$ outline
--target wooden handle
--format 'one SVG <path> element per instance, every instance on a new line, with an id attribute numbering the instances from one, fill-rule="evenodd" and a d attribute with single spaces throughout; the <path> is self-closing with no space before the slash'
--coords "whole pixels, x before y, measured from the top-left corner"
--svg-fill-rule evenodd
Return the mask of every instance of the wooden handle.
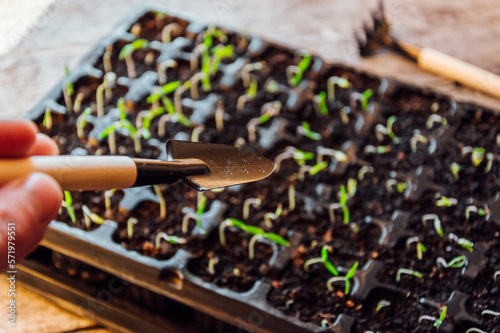
<path id="1" fill-rule="evenodd" d="M 418 65 L 422 68 L 429 71 L 456 81 L 462 84 L 489 94 L 498 98 L 500 98 L 500 76 L 494 74 L 485 70 L 455 58 L 432 49 L 428 48 L 422 48 L 419 53 L 417 60 Z"/>
<path id="2" fill-rule="evenodd" d="M 32 172 L 42 172 L 48 174 L 58 181 L 63 189 L 69 191 L 100 190 L 118 189 L 132 187 L 136 181 L 137 175 L 137 169 L 135 163 L 131 158 L 124 156 L 34 156 L 29 158 L 17 159 L 0 159 L 0 185 L 8 182 L 18 177 L 26 175 Z"/>

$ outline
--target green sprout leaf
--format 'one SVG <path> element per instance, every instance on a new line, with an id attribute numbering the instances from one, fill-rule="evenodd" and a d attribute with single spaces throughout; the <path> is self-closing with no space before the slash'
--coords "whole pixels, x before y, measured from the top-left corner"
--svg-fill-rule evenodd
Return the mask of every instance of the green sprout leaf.
<path id="1" fill-rule="evenodd" d="M 323 263 L 325 267 L 332 275 L 336 276 L 340 275 L 339 274 L 337 270 L 331 261 L 328 260 L 328 246 L 326 245 L 322 247 L 321 252 L 321 258 Z"/>
<path id="2" fill-rule="evenodd" d="M 439 320 L 435 321 L 434 323 L 434 327 L 439 327 L 445 319 L 446 318 L 447 310 L 447 306 L 445 306 L 442 311 L 440 315 Z"/>
<path id="3" fill-rule="evenodd" d="M 360 102 L 363 110 L 366 111 L 368 110 L 368 100 L 373 94 L 374 93 L 372 89 L 368 89 L 361 93 Z"/>
<path id="4" fill-rule="evenodd" d="M 310 152 L 307 152 L 296 149 L 293 153 L 293 157 L 296 162 L 301 166 L 305 165 L 306 161 L 312 160 L 314 157 L 314 153 Z"/>
<path id="5" fill-rule="evenodd" d="M 166 84 L 159 88 L 151 95 L 147 98 L 146 102 L 150 104 L 159 100 L 160 100 L 163 95 L 165 95 L 169 94 L 173 92 L 181 85 L 181 81 L 174 81 Z"/>
<path id="6" fill-rule="evenodd" d="M 314 176 L 315 175 L 326 168 L 328 165 L 329 164 L 325 161 L 323 161 L 323 162 L 315 164 L 314 167 L 313 165 L 309 171 L 309 174 Z"/>
<path id="7" fill-rule="evenodd" d="M 253 79 L 254 80 L 251 80 L 249 88 L 246 91 L 246 95 L 247 95 L 252 99 L 254 99 L 256 97 L 258 89 L 257 80 Z"/>
<path id="8" fill-rule="evenodd" d="M 65 72 L 66 86 L 66 90 L 69 96 L 72 96 L 74 93 L 74 87 L 73 83 L 69 81 L 69 70 L 67 65 L 65 65 Z"/>
<path id="9" fill-rule="evenodd" d="M 320 133 L 315 132 L 310 129 L 310 124 L 305 121 L 303 121 L 299 127 L 298 129 L 300 134 L 302 134 L 306 137 L 313 140 L 321 140 L 322 137 Z"/>
<path id="10" fill-rule="evenodd" d="M 130 43 L 125 45 L 121 50 L 119 54 L 119 60 L 124 60 L 127 56 L 131 55 L 134 51 L 139 49 L 146 48 L 149 46 L 149 41 L 145 39 L 137 39 Z"/>
<path id="11" fill-rule="evenodd" d="M 64 205 L 72 222 L 75 223 L 76 223 L 76 215 L 74 210 L 72 206 L 73 202 L 71 194 L 69 191 L 64 191 Z"/>
<path id="12" fill-rule="evenodd" d="M 326 103 L 326 99 L 327 95 L 325 91 L 323 91 L 314 97 L 314 99 L 318 106 L 321 113 L 321 114 L 326 115 L 328 115 L 329 111 L 327 106 Z"/>

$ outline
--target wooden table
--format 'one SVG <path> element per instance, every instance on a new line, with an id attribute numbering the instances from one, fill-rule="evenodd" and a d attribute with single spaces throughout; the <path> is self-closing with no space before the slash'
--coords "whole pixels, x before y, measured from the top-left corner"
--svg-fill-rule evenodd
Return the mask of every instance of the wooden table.
<path id="1" fill-rule="evenodd" d="M 364 22 L 369 22 L 371 13 L 377 6 L 376 0 L 320 0 L 310 1 L 288 0 L 256 0 L 252 1 L 234 0 L 174 0 L 157 2 L 189 13 L 195 17 L 205 21 L 263 36 L 270 40 L 295 47 L 309 49 L 330 62 L 341 62 L 382 75 L 449 94 L 459 100 L 470 101 L 500 110 L 500 101 L 468 89 L 458 87 L 452 82 L 422 71 L 414 64 L 391 52 L 385 52 L 366 59 L 360 59 L 353 31 L 361 31 Z M 17 116 L 24 112 L 62 77 L 64 63 L 75 68 L 80 57 L 99 39 L 108 33 L 116 22 L 140 0 L 73 0 L 0 0 L 0 22 L 8 22 L 16 13 L 21 16 L 28 15 L 20 20 L 11 19 L 21 27 L 30 26 L 29 31 L 19 36 L 8 32 L 7 40 L 8 44 L 20 40 L 18 45 L 8 45 L 6 54 L 0 55 L 0 116 Z M 500 75 L 500 9 L 495 0 L 475 0 L 447 1 L 423 0 L 419 1 L 387 0 L 385 4 L 387 15 L 391 23 L 394 36 L 406 41 L 431 47 L 496 73 Z M 91 321 L 71 314 L 50 304 L 23 288 L 19 288 L 18 327 L 12 332 L 67 332 L 81 329 L 87 332 L 107 332 Z M 2 278 L 0 282 L 0 315 L 5 310 L 7 282 Z M 14 13 L 2 10 L 2 6 L 21 7 Z M 0 316 L 0 333 L 5 326 L 5 316 Z"/>

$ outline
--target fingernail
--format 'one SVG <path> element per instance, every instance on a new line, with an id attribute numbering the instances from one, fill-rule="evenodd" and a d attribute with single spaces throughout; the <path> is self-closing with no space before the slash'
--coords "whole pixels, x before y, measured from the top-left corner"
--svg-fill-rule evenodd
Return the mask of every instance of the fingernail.
<path id="1" fill-rule="evenodd" d="M 28 204 L 33 205 L 34 212 L 39 218 L 40 223 L 48 224 L 56 215 L 58 211 L 63 198 L 63 192 L 58 182 L 48 175 L 41 173 L 31 173 L 21 187 L 26 192 L 29 197 Z"/>

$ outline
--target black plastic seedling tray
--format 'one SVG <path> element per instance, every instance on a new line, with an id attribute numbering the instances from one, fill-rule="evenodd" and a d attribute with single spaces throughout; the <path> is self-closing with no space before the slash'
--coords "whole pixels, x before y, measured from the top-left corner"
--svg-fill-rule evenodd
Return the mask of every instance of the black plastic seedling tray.
<path id="1" fill-rule="evenodd" d="M 75 69 L 24 116 L 37 122 L 42 132 L 52 136 L 64 154 L 108 154 L 112 152 L 105 131 L 115 124 L 117 154 L 165 159 L 164 141 L 170 138 L 239 145 L 279 162 L 279 170 L 266 180 L 217 192 L 206 192 L 207 209 L 197 210 L 197 193 L 182 184 L 117 191 L 108 197 L 111 205 L 105 208 L 105 192 L 71 193 L 76 216 L 74 223 L 65 208 L 50 225 L 39 251 L 23 265 L 21 279 L 62 304 L 74 304 L 79 311 L 116 329 L 141 332 L 141 320 L 166 331 L 337 332 L 385 331 L 390 332 L 464 332 L 473 327 L 494 333 L 499 325 L 499 257 L 500 220 L 499 187 L 500 117 L 494 112 L 339 65 L 330 65 L 306 51 L 292 49 L 192 20 L 184 15 L 154 6 L 139 6 L 90 51 Z M 228 219 L 243 220 L 246 225 L 261 228 L 261 238 L 254 238 L 242 228 L 226 226 L 226 246 L 220 245 L 220 224 Z M 63 92 L 70 81 L 74 87 L 73 102 L 80 95 L 80 113 L 68 110 Z M 137 78 L 118 54 L 135 40 L 143 40 L 131 55 Z M 107 220 L 104 224 L 84 223 L 83 205 Z M 160 231 L 185 239 L 186 245 L 154 241 Z M 133 138 L 150 115 L 150 137 Z M 250 216 L 241 217 L 246 200 L 257 198 L 261 202 L 250 207 Z M 104 93 L 103 116 L 98 116 L 97 93 Z M 158 188 L 165 200 L 167 214 L 160 216 Z M 109 90 L 101 86 L 109 65 L 117 80 L 107 75 Z M 126 226 L 131 216 L 138 219 L 131 236 Z M 87 123 L 80 138 L 75 133 L 84 116 Z M 254 260 L 248 257 L 248 245 L 256 240 Z M 180 229 L 185 216 L 190 222 L 187 234 Z M 160 85 L 166 88 L 157 100 L 151 100 Z M 114 294 L 116 281 L 124 288 Z M 51 116 L 52 128 L 42 121 Z M 87 107 L 90 115 L 81 116 Z M 334 274 L 328 262 L 339 272 Z"/>

